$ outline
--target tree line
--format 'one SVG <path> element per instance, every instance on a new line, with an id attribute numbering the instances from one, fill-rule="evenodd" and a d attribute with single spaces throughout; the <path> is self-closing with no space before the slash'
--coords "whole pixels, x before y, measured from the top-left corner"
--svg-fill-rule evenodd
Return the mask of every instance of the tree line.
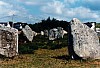
<path id="1" fill-rule="evenodd" d="M 37 32 L 44 31 L 42 30 L 47 30 L 58 27 L 62 27 L 63 29 L 67 31 L 68 25 L 69 22 L 61 20 L 61 21 L 54 18 L 51 19 L 49 16 L 46 20 L 40 20 L 42 21 L 34 24 L 29 24 L 29 25 L 32 29 L 33 30 Z"/>

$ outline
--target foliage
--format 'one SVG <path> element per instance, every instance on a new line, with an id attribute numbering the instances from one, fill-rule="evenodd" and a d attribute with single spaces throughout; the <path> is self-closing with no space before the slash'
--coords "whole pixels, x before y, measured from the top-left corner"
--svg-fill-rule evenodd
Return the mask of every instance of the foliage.
<path id="1" fill-rule="evenodd" d="M 53 41 L 49 41 L 48 38 L 49 37 L 41 36 L 39 35 L 34 37 L 32 42 L 28 43 L 27 44 L 23 42 L 26 38 L 27 37 L 22 37 L 25 35 L 21 34 L 20 33 L 19 38 L 23 38 L 20 40 L 18 40 L 24 43 L 20 45 L 19 46 L 19 53 L 31 53 L 31 52 L 40 48 L 43 49 L 56 49 L 61 48 L 67 46 L 67 34 L 63 39 L 61 38 Z M 69 23 L 70 22 L 65 21 L 61 20 L 63 21 L 56 20 L 55 18 L 51 19 L 50 18 L 49 16 L 46 20 L 42 20 L 41 22 L 33 24 L 29 24 L 29 25 L 32 29 L 33 30 L 37 32 L 43 31 L 44 30 L 48 30 L 52 28 L 60 27 L 65 28 L 63 29 L 67 31 L 67 27 Z"/>
<path id="2" fill-rule="evenodd" d="M 56 18 L 50 19 L 50 17 L 49 17 L 45 20 L 41 20 L 43 21 L 33 24 L 29 24 L 29 25 L 32 29 L 33 30 L 37 32 L 43 31 L 44 30 L 48 30 L 53 28 L 60 27 L 64 28 L 64 30 L 67 30 L 67 25 L 68 27 L 69 22 L 61 20 L 61 21 L 54 19 Z"/>
<path id="3" fill-rule="evenodd" d="M 64 36 L 64 38 L 57 39 L 52 41 L 48 40 L 48 37 L 44 37 L 44 36 L 39 35 L 35 37 L 34 36 L 33 42 L 27 43 L 26 43 L 19 45 L 19 53 L 22 53 L 20 54 L 24 53 L 27 54 L 25 53 L 29 54 L 27 53 L 33 53 L 34 50 L 41 49 L 58 49 L 64 47 L 68 46 L 67 45 L 67 35 Z"/>
<path id="4" fill-rule="evenodd" d="M 96 28 L 100 28 L 100 23 L 96 23 Z"/>
<path id="5" fill-rule="evenodd" d="M 24 44 L 19 45 L 19 53 L 22 54 L 26 54 L 33 53 L 34 50 L 38 49 L 38 45 L 37 47 L 35 43 L 26 43 Z"/>

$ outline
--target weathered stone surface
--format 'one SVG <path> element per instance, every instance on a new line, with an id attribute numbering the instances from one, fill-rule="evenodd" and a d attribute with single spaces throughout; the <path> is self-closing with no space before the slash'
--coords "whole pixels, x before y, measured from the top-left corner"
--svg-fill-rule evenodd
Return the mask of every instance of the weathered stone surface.
<path id="1" fill-rule="evenodd" d="M 49 32 L 49 40 L 54 40 L 58 38 L 63 38 L 64 34 L 65 34 L 67 33 L 64 31 L 62 27 L 58 27 L 56 28 L 50 29 Z M 64 32 L 65 32 L 65 33 L 64 33 Z"/>
<path id="2" fill-rule="evenodd" d="M 78 19 L 74 18 L 73 19 L 70 23 L 71 27 L 71 31 L 73 38 L 73 47 L 74 51 L 78 56 L 83 58 L 84 59 L 90 58 L 95 59 L 100 59 L 100 50 L 99 39 L 96 32 L 88 27 L 87 25 L 81 23 Z"/>
<path id="3" fill-rule="evenodd" d="M 4 26 L 0 26 L 0 53 L 1 55 L 5 55 L 7 57 L 12 57 L 18 54 L 18 30 L 13 28 Z"/>
<path id="4" fill-rule="evenodd" d="M 52 28 L 54 29 L 50 29 L 49 32 L 49 40 L 53 40 L 57 39 L 58 31 L 56 28 Z"/>
<path id="5" fill-rule="evenodd" d="M 59 37 L 63 38 L 64 34 L 64 31 L 62 27 L 57 27 L 58 31 L 58 38 L 61 38 Z"/>
<path id="6" fill-rule="evenodd" d="M 23 32 L 29 41 L 32 41 L 33 39 L 34 34 L 33 33 L 32 29 L 27 25 L 26 24 L 25 28 L 22 29 Z"/>

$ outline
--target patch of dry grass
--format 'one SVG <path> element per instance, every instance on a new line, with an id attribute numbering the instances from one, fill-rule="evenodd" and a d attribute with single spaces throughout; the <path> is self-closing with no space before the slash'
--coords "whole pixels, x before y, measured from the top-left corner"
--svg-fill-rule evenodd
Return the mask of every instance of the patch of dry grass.
<path id="1" fill-rule="evenodd" d="M 83 61 L 77 60 L 68 60 L 69 58 L 68 59 L 68 54 L 67 47 L 63 48 L 54 50 L 41 49 L 35 50 L 34 54 L 22 54 L 13 58 L 14 59 L 7 59 L 9 58 L 1 59 L 0 62 L 0 68 L 99 68 L 100 66 L 100 60 Z"/>

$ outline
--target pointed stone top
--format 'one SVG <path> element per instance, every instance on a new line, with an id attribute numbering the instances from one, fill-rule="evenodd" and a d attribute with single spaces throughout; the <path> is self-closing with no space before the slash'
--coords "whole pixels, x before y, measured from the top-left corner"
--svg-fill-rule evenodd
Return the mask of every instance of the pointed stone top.
<path id="1" fill-rule="evenodd" d="M 80 20 L 76 18 L 74 18 L 70 21 L 73 22 L 80 22 Z"/>
<path id="2" fill-rule="evenodd" d="M 73 18 L 72 20 L 79 20 L 77 18 Z"/>

